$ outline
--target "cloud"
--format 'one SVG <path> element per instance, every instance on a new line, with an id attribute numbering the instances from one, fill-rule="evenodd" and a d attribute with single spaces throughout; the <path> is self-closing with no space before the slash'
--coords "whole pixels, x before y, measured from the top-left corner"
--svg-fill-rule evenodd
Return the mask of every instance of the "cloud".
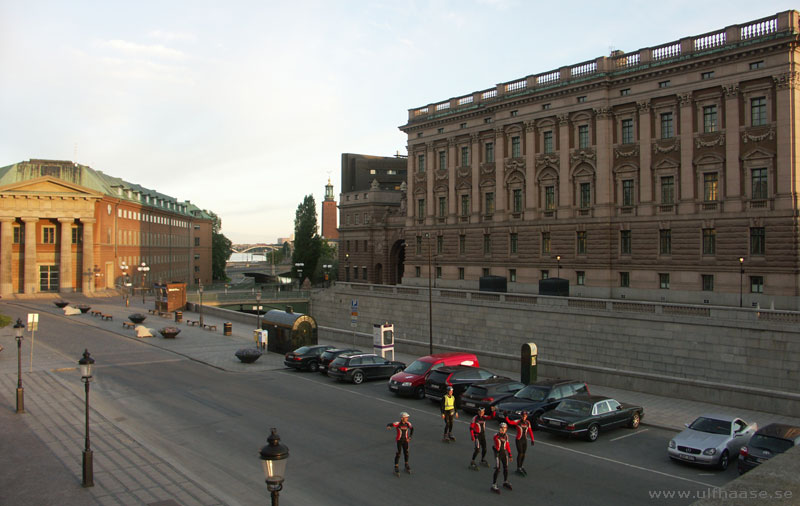
<path id="1" fill-rule="evenodd" d="M 147 45 L 139 44 L 118 39 L 114 39 L 100 42 L 102 46 L 126 53 L 143 57 L 151 57 L 173 59 L 183 59 L 187 56 L 180 50 L 169 48 L 159 44 L 153 45 Z"/>
<path id="2" fill-rule="evenodd" d="M 181 41 L 194 42 L 197 40 L 195 35 L 190 33 L 176 32 L 171 32 L 159 30 L 153 30 L 146 35 L 151 38 L 157 39 L 169 42 L 177 41 Z"/>

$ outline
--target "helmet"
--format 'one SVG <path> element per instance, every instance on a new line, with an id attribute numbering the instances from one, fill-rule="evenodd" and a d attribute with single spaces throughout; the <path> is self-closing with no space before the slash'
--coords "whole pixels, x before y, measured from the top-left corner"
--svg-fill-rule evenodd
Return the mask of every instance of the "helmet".
<path id="1" fill-rule="evenodd" d="M 401 412 L 400 415 L 401 418 L 408 418 L 410 415 L 406 412 Z"/>
<path id="2" fill-rule="evenodd" d="M 447 389 L 447 391 L 452 391 L 453 389 L 453 387 L 452 386 L 448 386 Z"/>
<path id="3" fill-rule="evenodd" d="M 499 425 L 500 428 L 507 428 L 507 423 L 503 422 L 502 421 Z"/>
<path id="4" fill-rule="evenodd" d="M 525 410 L 520 413 L 523 416 L 528 416 L 529 414 L 527 410 Z"/>
<path id="5" fill-rule="evenodd" d="M 478 406 L 478 411 L 485 411 L 485 407 L 481 406 L 479 408 Z"/>

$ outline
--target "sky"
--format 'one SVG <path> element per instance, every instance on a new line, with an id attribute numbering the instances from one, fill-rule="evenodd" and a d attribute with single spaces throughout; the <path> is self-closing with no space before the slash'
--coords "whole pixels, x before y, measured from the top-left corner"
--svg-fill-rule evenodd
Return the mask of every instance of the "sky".
<path id="1" fill-rule="evenodd" d="M 528 0 L 349 1 L 197 0 L 86 1 L 0 0 L 0 167 L 34 158 L 70 160 L 213 211 L 222 219 L 222 232 L 235 243 L 274 242 L 293 233 L 296 209 L 312 193 L 320 210 L 328 177 L 339 197 L 341 152 L 387 156 L 406 155 L 407 138 L 398 128 L 407 122 L 408 110 L 492 87 L 497 84 L 608 55 L 611 50 L 631 51 L 697 35 L 799 7 L 791 2 L 736 0 L 671 1 L 563 2 Z"/>

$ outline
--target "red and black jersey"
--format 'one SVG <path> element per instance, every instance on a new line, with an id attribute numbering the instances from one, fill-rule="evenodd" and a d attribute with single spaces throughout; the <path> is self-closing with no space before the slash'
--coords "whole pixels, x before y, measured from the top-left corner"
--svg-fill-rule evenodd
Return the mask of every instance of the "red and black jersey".
<path id="1" fill-rule="evenodd" d="M 392 427 L 396 428 L 396 441 L 409 441 L 413 434 L 414 428 L 410 422 L 405 422 L 400 421 L 387 424 L 387 427 Z"/>
<path id="2" fill-rule="evenodd" d="M 482 415 L 478 414 L 474 416 L 470 425 L 470 431 L 471 437 L 473 441 L 481 434 L 485 434 L 485 424 L 487 420 L 495 419 L 496 415 L 496 411 L 491 411 L 491 415 Z"/>
<path id="3" fill-rule="evenodd" d="M 508 435 L 507 433 L 497 433 L 494 437 L 494 449 L 499 452 L 503 453 L 504 452 L 509 455 L 511 454 L 511 450 Z"/>
<path id="4" fill-rule="evenodd" d="M 532 429 L 531 423 L 529 419 L 510 420 L 507 416 L 506 420 L 508 424 L 516 428 L 516 440 L 524 439 L 529 436 L 531 442 L 534 443 L 534 435 Z"/>

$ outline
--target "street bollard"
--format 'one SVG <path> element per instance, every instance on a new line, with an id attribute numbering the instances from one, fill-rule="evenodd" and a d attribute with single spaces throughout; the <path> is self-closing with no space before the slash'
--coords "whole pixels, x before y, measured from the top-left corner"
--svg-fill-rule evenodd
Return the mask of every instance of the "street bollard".
<path id="1" fill-rule="evenodd" d="M 224 322 L 223 326 L 224 330 L 224 336 L 231 336 L 232 334 L 232 323 L 230 322 Z"/>
<path id="2" fill-rule="evenodd" d="M 182 311 L 175 311 L 175 322 L 179 323 L 182 322 Z"/>

